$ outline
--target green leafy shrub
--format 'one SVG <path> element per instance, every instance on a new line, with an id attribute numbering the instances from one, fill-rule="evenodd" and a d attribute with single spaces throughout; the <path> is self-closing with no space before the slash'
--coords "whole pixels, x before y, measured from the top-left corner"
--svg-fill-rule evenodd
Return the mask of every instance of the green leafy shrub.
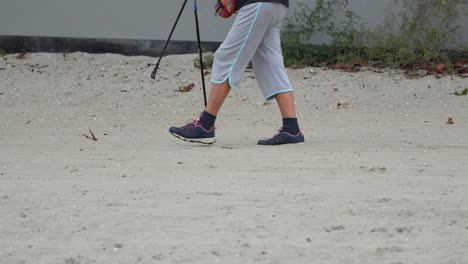
<path id="1" fill-rule="evenodd" d="M 374 65 L 389 67 L 427 67 L 441 62 L 451 67 L 457 61 L 467 57 L 467 49 L 460 37 L 460 27 L 454 25 L 456 20 L 466 12 L 468 0 L 395 0 L 395 4 L 400 4 L 402 8 L 396 13 L 387 14 L 384 24 L 372 30 L 366 28 L 359 22 L 360 18 L 353 11 L 347 10 L 348 0 L 317 0 L 314 6 L 310 6 L 303 3 L 299 3 L 299 8 L 287 22 L 283 32 L 283 47 L 286 65 L 295 67 L 307 65 L 339 63 L 370 62 Z M 329 46 L 316 46 L 309 44 L 312 37 L 317 34 L 327 35 L 331 40 Z"/>
<path id="2" fill-rule="evenodd" d="M 213 64 L 214 60 L 214 54 L 210 52 L 206 52 L 202 54 L 203 64 L 204 68 L 211 68 Z M 200 68 L 199 57 L 198 57 L 194 59 L 194 63 L 195 67 Z"/>

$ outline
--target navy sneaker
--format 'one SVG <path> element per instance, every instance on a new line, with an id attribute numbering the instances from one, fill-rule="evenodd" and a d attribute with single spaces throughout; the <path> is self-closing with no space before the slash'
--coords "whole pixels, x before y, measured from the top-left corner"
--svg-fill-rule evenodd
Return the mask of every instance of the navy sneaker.
<path id="1" fill-rule="evenodd" d="M 212 144 L 216 142 L 215 135 L 215 126 L 208 130 L 203 127 L 200 123 L 200 119 L 197 119 L 193 122 L 181 127 L 173 127 L 175 126 L 170 127 L 169 132 L 176 137 L 182 140 L 193 143 Z"/>
<path id="2" fill-rule="evenodd" d="M 272 138 L 258 141 L 258 145 L 276 145 L 287 144 L 302 143 L 305 141 L 304 136 L 304 132 L 302 131 L 295 135 L 282 131 L 282 127 Z"/>

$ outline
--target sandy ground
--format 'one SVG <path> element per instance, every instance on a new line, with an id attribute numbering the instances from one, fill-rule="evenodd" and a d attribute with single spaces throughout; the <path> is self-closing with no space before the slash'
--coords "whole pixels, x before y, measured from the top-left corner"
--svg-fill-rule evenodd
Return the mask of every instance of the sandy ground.
<path id="1" fill-rule="evenodd" d="M 240 89 L 232 92 L 218 118 L 217 127 L 217 143 L 211 146 L 196 145 L 176 140 L 166 131 L 170 125 L 181 125 L 196 118 L 204 107 L 199 72 L 192 64 L 197 55 L 169 56 L 163 60 L 156 82 L 149 78 L 155 58 L 77 53 L 63 54 L 36 53 L 19 60 L 13 54 L 0 59 L 0 263 L 63 263 L 67 264 L 110 263 L 389 263 L 468 263 L 468 96 L 454 96 L 454 92 L 468 87 L 468 79 L 450 76 L 409 79 L 397 71 L 387 70 L 380 74 L 369 70 L 353 73 L 312 68 L 288 70 L 295 89 L 301 128 L 305 130 L 306 144 L 275 147 L 256 146 L 257 139 L 272 136 L 281 125 L 276 102 L 263 102 L 252 72 L 246 72 Z M 177 89 L 190 83 L 196 83 L 193 91 L 182 93 Z M 98 141 L 87 139 L 83 134 L 90 136 L 91 129 Z M 455 121 L 453 125 L 446 124 L 449 117 Z"/>

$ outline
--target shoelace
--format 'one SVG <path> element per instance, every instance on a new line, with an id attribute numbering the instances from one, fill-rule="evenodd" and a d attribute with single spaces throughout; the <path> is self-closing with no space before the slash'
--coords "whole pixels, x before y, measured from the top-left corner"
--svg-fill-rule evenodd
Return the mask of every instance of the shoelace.
<path id="1" fill-rule="evenodd" d="M 276 138 L 280 136 L 283 131 L 282 132 L 283 127 L 280 127 L 277 131 L 275 135 L 274 134 L 273 138 Z"/>
<path id="2" fill-rule="evenodd" d="M 200 120 L 198 117 L 195 121 L 184 126 L 182 127 L 185 129 L 191 128 L 196 126 L 200 121 Z"/>
<path id="3" fill-rule="evenodd" d="M 195 127 L 198 125 L 202 127 L 202 128 L 206 130 L 208 129 L 204 128 L 202 124 L 198 124 L 200 123 L 200 118 L 197 118 L 195 121 L 184 126 L 182 127 L 185 129 L 187 129 Z M 217 128 L 213 126 L 214 130 L 215 129 Z M 211 132 L 211 129 L 210 130 Z"/>
<path id="4" fill-rule="evenodd" d="M 294 136 L 297 136 L 290 133 L 286 132 L 283 131 L 283 127 L 280 127 L 277 131 L 275 135 L 274 134 L 273 138 L 278 138 L 281 134 L 282 133 L 286 133 L 290 134 Z M 304 133 L 305 132 L 301 131 L 298 133 L 304 135 Z"/>
<path id="5" fill-rule="evenodd" d="M 272 141 L 276 142 L 276 138 L 277 140 L 280 136 L 282 132 L 283 127 L 281 127 L 281 128 L 277 130 L 277 131 L 272 138 L 266 140 L 271 141 Z"/>
<path id="6" fill-rule="evenodd" d="M 276 139 L 277 138 L 281 135 L 282 131 L 280 130 L 278 130 L 274 135 L 272 138 L 272 139 Z"/>

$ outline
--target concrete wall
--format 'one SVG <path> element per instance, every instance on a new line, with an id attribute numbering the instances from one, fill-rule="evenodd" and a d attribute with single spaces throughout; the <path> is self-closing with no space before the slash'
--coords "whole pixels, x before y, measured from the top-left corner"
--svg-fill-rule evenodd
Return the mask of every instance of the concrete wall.
<path id="1" fill-rule="evenodd" d="M 0 0 L 0 36 L 28 36 L 114 39 L 147 40 L 166 40 L 177 15 L 184 0 L 139 0 L 135 1 L 123 0 Z M 215 17 L 213 9 L 215 0 L 198 0 L 198 4 L 202 39 L 206 41 L 222 41 L 226 34 L 233 20 Z M 350 0 L 349 8 L 361 16 L 361 21 L 370 27 L 382 24 L 387 11 L 395 9 L 395 0 Z M 192 41 L 196 39 L 193 12 L 192 0 L 189 0 L 182 18 L 173 37 L 174 40 Z M 459 20 L 465 42 L 468 43 L 468 17 L 466 16 Z M 298 1 L 291 0 L 291 7 L 288 13 L 293 13 Z M 326 42 L 326 39 L 316 39 L 315 43 Z M 314 0 L 304 0 L 301 2 L 314 4 Z"/>
<path id="2" fill-rule="evenodd" d="M 403 6 L 403 0 L 348 0 L 349 2 L 347 9 L 352 11 L 361 18 L 357 21 L 366 27 L 372 29 L 382 25 L 389 14 L 398 14 Z M 460 17 L 454 24 L 460 27 L 459 32 L 463 42 L 468 46 L 468 5 L 465 5 L 464 10 L 460 10 Z M 291 6 L 289 13 L 291 15 L 293 14 L 298 2 L 308 3 L 312 6 L 315 4 L 316 0 L 290 0 Z M 318 34 L 315 35 L 320 39 L 314 39 L 311 41 L 315 44 L 328 44 L 331 38 Z"/>
<path id="3" fill-rule="evenodd" d="M 167 38 L 184 0 L 138 0 L 134 1 L 124 0 L 0 0 L 0 35 L 13 35 L 59 37 L 96 38 L 129 39 L 161 40 Z M 230 21 L 215 17 L 213 7 L 216 0 L 198 0 L 199 17 L 202 37 L 204 41 L 221 41 L 228 29 Z M 175 40 L 196 40 L 192 0 L 189 0 L 173 38 Z"/>

